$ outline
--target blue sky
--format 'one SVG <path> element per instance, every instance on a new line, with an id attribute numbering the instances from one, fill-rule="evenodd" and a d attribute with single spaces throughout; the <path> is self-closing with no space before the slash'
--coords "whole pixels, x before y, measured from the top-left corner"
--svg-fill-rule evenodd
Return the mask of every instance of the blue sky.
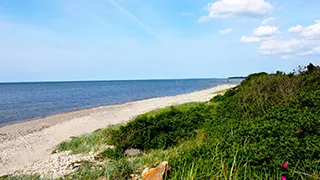
<path id="1" fill-rule="evenodd" d="M 46 0 L 13 0 L 0 2 L 0 82 L 19 81 L 90 80 L 139 79 L 192 78 L 201 78 L 239 76 L 261 71 L 272 72 L 279 70 L 289 72 L 299 65 L 305 65 L 309 63 L 320 64 L 320 1 L 312 0 L 201 0 L 149 0 Z"/>

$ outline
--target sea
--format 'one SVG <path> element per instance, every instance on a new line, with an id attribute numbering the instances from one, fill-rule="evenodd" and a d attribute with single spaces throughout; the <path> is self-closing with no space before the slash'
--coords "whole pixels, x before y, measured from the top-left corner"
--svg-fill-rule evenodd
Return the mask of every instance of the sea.
<path id="1" fill-rule="evenodd" d="M 222 84 L 238 83 L 236 79 L 228 83 L 227 79 L 179 79 L 177 80 L 139 80 L 117 81 L 94 81 L 72 82 L 41 82 L 19 83 L 0 83 L 0 126 L 2 126 L 59 113 L 106 105 L 119 104 L 127 102 L 165 96 L 169 96 L 187 93 L 205 89 Z"/>

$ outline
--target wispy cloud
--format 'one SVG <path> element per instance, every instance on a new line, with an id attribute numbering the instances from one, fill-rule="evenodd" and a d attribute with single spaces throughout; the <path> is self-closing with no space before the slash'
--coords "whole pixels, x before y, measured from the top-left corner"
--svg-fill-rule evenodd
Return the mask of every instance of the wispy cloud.
<path id="1" fill-rule="evenodd" d="M 277 18 L 274 17 L 270 17 L 266 19 L 261 22 L 261 25 L 268 25 L 270 22 L 275 20 Z"/>
<path id="2" fill-rule="evenodd" d="M 131 19 L 140 25 L 144 30 L 157 39 L 161 42 L 167 45 L 167 44 L 166 40 L 156 33 L 153 29 L 143 22 L 136 16 L 122 6 L 115 0 L 109 0 L 109 2 L 123 13 L 129 18 Z"/>

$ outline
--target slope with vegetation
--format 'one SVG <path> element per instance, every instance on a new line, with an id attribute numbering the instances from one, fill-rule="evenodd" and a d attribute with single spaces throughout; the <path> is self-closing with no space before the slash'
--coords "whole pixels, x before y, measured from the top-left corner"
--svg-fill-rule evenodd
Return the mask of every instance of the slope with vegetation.
<path id="1" fill-rule="evenodd" d="M 163 109 L 138 116 L 127 124 L 113 127 L 65 142 L 59 145 L 57 151 L 71 150 L 75 153 L 86 153 L 105 144 L 112 144 L 117 147 L 112 150 L 107 150 L 100 153 L 99 158 L 110 159 L 102 165 L 97 165 L 93 163 L 85 163 L 74 173 L 63 177 L 69 179 L 93 179 L 103 176 L 109 179 L 128 179 L 131 174 L 140 174 L 145 167 L 157 166 L 161 161 L 169 161 L 172 167 L 172 173 L 167 179 L 278 179 L 282 176 L 288 179 L 320 179 L 320 67 L 310 64 L 305 69 L 300 68 L 298 72 L 286 74 L 280 71 L 274 74 L 259 73 L 249 75 L 238 87 L 228 90 L 225 94 L 214 97 L 210 102 L 202 103 L 191 103 Z M 142 155 L 128 158 L 122 154 L 127 148 L 137 148 L 145 151 Z"/>

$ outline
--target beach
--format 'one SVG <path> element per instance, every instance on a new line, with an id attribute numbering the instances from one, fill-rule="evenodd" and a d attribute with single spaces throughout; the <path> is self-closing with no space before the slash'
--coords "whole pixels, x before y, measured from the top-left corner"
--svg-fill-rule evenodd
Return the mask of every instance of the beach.
<path id="1" fill-rule="evenodd" d="M 208 101 L 220 91 L 230 88 L 237 86 L 235 85 L 227 84 L 229 85 L 220 85 L 207 89 L 187 94 L 148 99 L 121 104 L 104 106 L 58 114 L 33 120 L 1 127 L 0 128 L 0 176 L 8 174 L 28 166 L 40 160 L 44 160 L 50 155 L 53 148 L 61 142 L 67 140 L 74 136 L 78 136 L 95 131 L 95 130 L 108 127 L 110 125 L 125 123 L 127 122 L 137 115 L 168 106 L 190 102 L 201 102 Z"/>

